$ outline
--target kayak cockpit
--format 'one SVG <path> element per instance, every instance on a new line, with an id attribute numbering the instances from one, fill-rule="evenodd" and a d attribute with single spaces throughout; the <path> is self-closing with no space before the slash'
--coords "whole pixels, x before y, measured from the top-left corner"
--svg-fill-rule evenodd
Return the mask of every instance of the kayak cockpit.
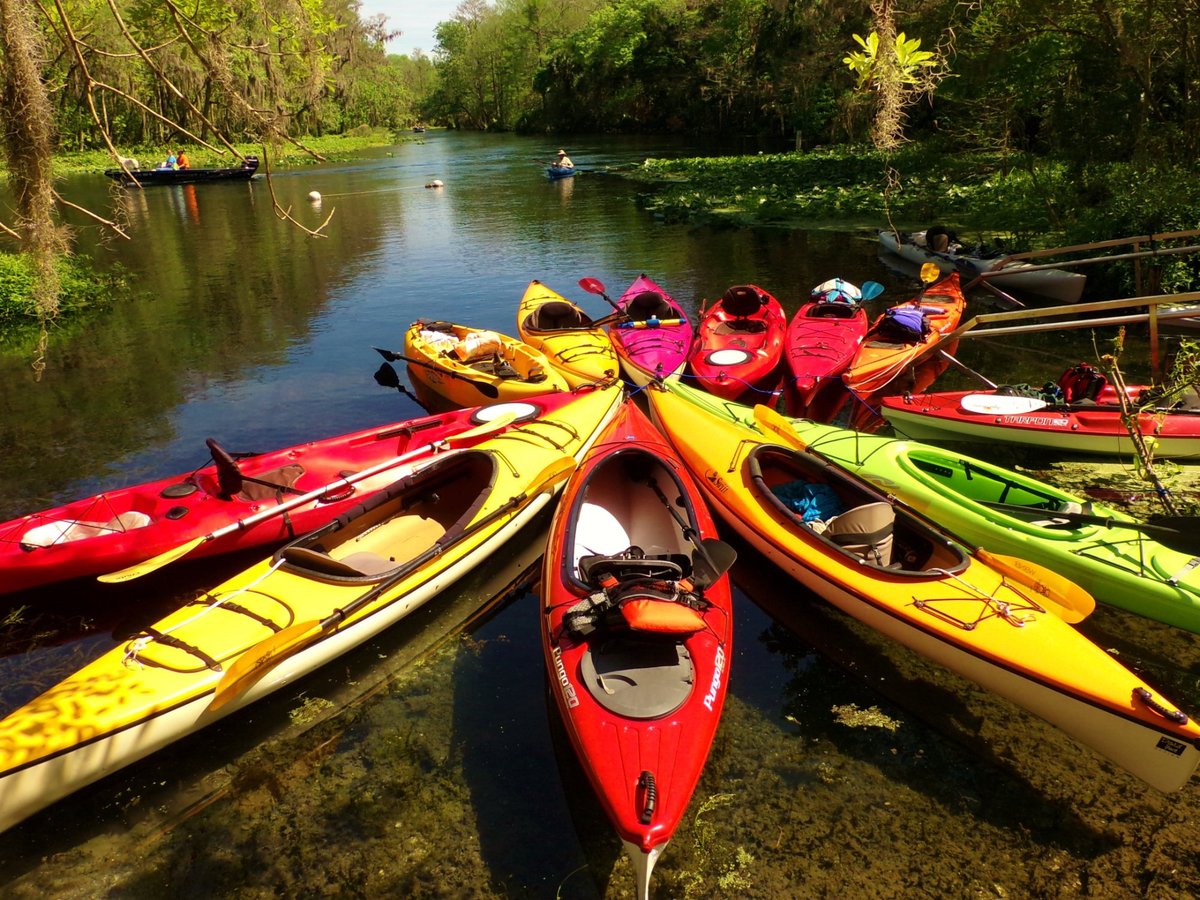
<path id="1" fill-rule="evenodd" d="M 282 548 L 275 557 L 286 568 L 304 576 L 327 581 L 372 583 L 397 576 L 404 568 L 421 564 L 435 548 L 451 544 L 478 512 L 495 482 L 497 464 L 491 453 L 466 451 L 446 456 L 393 484 L 367 501 L 351 509 L 324 528 L 304 536 Z"/>
<path id="2" fill-rule="evenodd" d="M 969 563 L 964 550 L 902 508 L 896 508 L 887 497 L 814 456 L 765 443 L 751 451 L 747 463 L 753 488 L 761 500 L 801 528 L 804 534 L 856 562 L 896 574 L 922 576 L 962 571 Z"/>

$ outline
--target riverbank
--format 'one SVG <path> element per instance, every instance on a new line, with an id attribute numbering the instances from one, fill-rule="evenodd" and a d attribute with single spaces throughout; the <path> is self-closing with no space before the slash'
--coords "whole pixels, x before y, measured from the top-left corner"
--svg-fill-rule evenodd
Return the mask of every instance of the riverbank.
<path id="1" fill-rule="evenodd" d="M 916 231 L 938 223 L 951 228 L 968 244 L 999 238 L 1015 249 L 1038 249 L 1134 235 L 1200 228 L 1200 181 L 1193 172 L 1171 167 L 1113 164 L 1079 167 L 1026 154 L 942 152 L 935 145 L 909 145 L 889 157 L 869 147 L 842 147 L 808 152 L 713 158 L 650 159 L 628 175 L 647 188 L 637 198 L 640 207 L 664 222 L 723 227 L 773 227 L 853 231 L 889 227 Z M 1162 286 L 1166 293 L 1200 288 L 1200 261 L 1178 258 L 1163 261 Z M 1122 279 L 1124 272 L 1102 273 L 1092 268 L 1088 278 Z"/>
<path id="2" fill-rule="evenodd" d="M 344 134 L 297 138 L 304 147 L 327 160 L 339 161 L 351 159 L 362 150 L 420 139 L 421 135 L 395 133 L 387 129 L 372 129 L 363 127 Z M 221 154 L 187 142 L 169 144 L 157 144 L 118 148 L 129 158 L 137 159 L 144 168 L 149 168 L 166 159 L 169 154 L 182 148 L 187 154 L 192 166 L 197 168 L 227 166 L 231 157 L 229 153 Z M 55 177 L 101 172 L 115 166 L 111 154 L 104 149 L 56 152 L 53 163 Z M 287 169 L 313 164 L 321 160 L 290 142 L 271 148 L 272 169 Z M 262 155 L 262 143 L 241 142 L 233 145 L 242 155 Z M 0 159 L 0 175 L 8 172 Z"/>
<path id="3" fill-rule="evenodd" d="M 35 340 L 42 322 L 34 301 L 34 278 L 32 266 L 17 251 L 14 242 L 0 244 L 0 345 L 23 348 L 29 341 Z M 94 270 L 88 257 L 63 256 L 58 262 L 61 285 L 54 319 L 59 325 L 72 322 L 87 312 L 101 310 L 130 295 L 131 286 L 125 274 L 100 273 Z M 368 149 L 422 139 L 420 135 L 401 135 L 388 130 L 362 128 L 347 134 L 302 139 L 302 145 L 326 160 L 348 160 Z M 182 146 L 195 168 L 229 165 L 229 157 L 185 145 L 130 147 L 127 154 L 148 168 Z M 54 159 L 55 177 L 85 174 L 97 174 L 114 165 L 111 155 L 104 149 L 59 153 Z M 320 160 L 292 143 L 272 149 L 272 170 L 287 170 L 313 164 Z M 241 154 L 261 154 L 261 144 L 244 143 L 235 145 Z M 7 174 L 0 159 L 0 177 Z"/>

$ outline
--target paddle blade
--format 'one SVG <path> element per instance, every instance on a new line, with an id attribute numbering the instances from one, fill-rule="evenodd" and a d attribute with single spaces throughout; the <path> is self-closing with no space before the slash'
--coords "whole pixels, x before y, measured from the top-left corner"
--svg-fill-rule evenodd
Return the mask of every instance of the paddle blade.
<path id="1" fill-rule="evenodd" d="M 529 496 L 551 490 L 555 488 L 570 477 L 577 467 L 577 461 L 572 457 L 564 457 L 551 463 L 540 473 L 527 493 Z"/>
<path id="2" fill-rule="evenodd" d="M 209 707 L 211 711 L 218 710 L 243 693 L 273 666 L 302 647 L 321 634 L 323 629 L 320 622 L 315 620 L 299 623 L 284 629 L 252 647 L 240 656 L 225 672 L 218 684 Z"/>
<path id="3" fill-rule="evenodd" d="M 515 421 L 516 413 L 510 410 L 502 413 L 494 418 L 484 422 L 473 428 L 455 435 L 447 436 L 446 441 L 457 442 L 470 439 L 494 432 L 506 427 Z"/>
<path id="4" fill-rule="evenodd" d="M 1051 611 L 1070 624 L 1078 623 L 1092 613 L 1095 607 L 1095 601 L 1091 594 L 1069 579 L 1044 567 L 1021 558 L 991 553 L 985 549 L 977 548 L 976 555 L 980 560 L 1013 580 L 1032 589 L 1046 601 Z"/>
<path id="5" fill-rule="evenodd" d="M 138 578 L 154 571 L 184 556 L 207 539 L 208 535 L 203 535 L 151 558 L 123 569 L 98 576 L 98 581 L 106 583 L 121 583 Z"/>
<path id="6" fill-rule="evenodd" d="M 860 289 L 861 299 L 863 302 L 872 300 L 884 293 L 885 289 L 884 285 L 875 281 L 866 281 Z"/>
<path id="7" fill-rule="evenodd" d="M 715 538 L 707 538 L 702 540 L 692 560 L 692 580 L 697 587 L 704 588 L 709 587 L 730 569 L 736 560 L 737 552 L 730 544 Z"/>
<path id="8" fill-rule="evenodd" d="M 381 386 L 391 388 L 399 388 L 401 383 L 396 370 L 388 363 L 384 361 L 374 375 L 374 380 Z"/>
<path id="9" fill-rule="evenodd" d="M 597 295 L 603 296 L 606 292 L 605 286 L 597 279 L 589 277 L 585 277 L 579 280 L 578 285 L 585 291 Z"/>
<path id="10" fill-rule="evenodd" d="M 1150 515 L 1147 525 L 1134 526 L 1154 537 L 1158 542 L 1179 552 L 1200 556 L 1200 518 L 1193 516 L 1174 516 L 1163 514 Z"/>
<path id="11" fill-rule="evenodd" d="M 405 359 L 402 355 L 386 349 L 375 347 L 372 348 L 383 357 L 387 362 L 392 362 Z"/>
<path id="12" fill-rule="evenodd" d="M 921 266 L 920 273 L 920 279 L 923 284 L 931 284 L 939 279 L 941 273 L 939 267 L 935 264 L 931 262 L 926 262 Z"/>
<path id="13" fill-rule="evenodd" d="M 756 423 L 765 432 L 777 435 L 793 446 L 800 450 L 806 450 L 808 445 L 787 419 L 775 410 L 763 404 L 757 404 L 753 410 Z"/>

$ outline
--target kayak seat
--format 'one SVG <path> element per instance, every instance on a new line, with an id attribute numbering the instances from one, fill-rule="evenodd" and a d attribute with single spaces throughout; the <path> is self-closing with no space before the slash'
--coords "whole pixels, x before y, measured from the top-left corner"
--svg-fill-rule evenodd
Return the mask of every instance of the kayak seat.
<path id="1" fill-rule="evenodd" d="M 591 324 L 580 310 L 572 304 L 561 301 L 550 301 L 538 307 L 529 317 L 527 321 L 532 330 L 547 331 L 577 329 L 587 327 Z"/>
<path id="2" fill-rule="evenodd" d="M 893 507 L 888 502 L 878 501 L 857 506 L 826 521 L 823 536 L 845 550 L 879 566 L 888 566 L 891 561 L 895 515 Z"/>
<path id="3" fill-rule="evenodd" d="M 293 488 L 305 469 L 300 464 L 291 464 L 256 475 L 254 482 L 244 475 L 240 491 L 236 495 L 237 499 L 249 502 L 254 502 L 273 499 L 281 492 Z"/>
<path id="4" fill-rule="evenodd" d="M 766 301 L 759 291 L 750 285 L 737 285 L 729 288 L 722 297 L 721 304 L 725 314 L 734 317 L 716 328 L 717 333 L 760 333 L 766 330 L 766 323 L 758 319 L 748 318 L 758 313 Z"/>
<path id="5" fill-rule="evenodd" d="M 661 580 L 678 580 L 684 578 L 684 567 L 668 555 L 650 557 L 632 558 L 624 554 L 626 553 L 608 556 L 602 555 L 582 556 L 579 561 L 579 570 L 584 581 L 598 587 L 605 576 L 611 576 L 622 582 L 632 578 L 641 578 Z"/>
<path id="6" fill-rule="evenodd" d="M 675 312 L 662 294 L 656 291 L 643 291 L 633 297 L 625 307 L 625 311 L 630 318 L 636 321 L 642 321 L 653 318 L 662 319 L 675 317 Z"/>
<path id="7" fill-rule="evenodd" d="M 340 560 L 316 549 L 300 546 L 286 547 L 281 557 L 293 566 L 326 575 L 359 578 L 376 576 L 397 569 L 397 563 L 376 554 L 367 552 L 359 552 L 351 554 Z"/>

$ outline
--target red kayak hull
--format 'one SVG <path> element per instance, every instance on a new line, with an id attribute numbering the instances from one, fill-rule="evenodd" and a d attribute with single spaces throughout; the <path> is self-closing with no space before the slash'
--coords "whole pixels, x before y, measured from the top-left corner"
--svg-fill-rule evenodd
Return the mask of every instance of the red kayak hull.
<path id="1" fill-rule="evenodd" d="M 883 398 L 881 412 L 898 433 L 916 439 L 949 439 L 1016 444 L 1072 453 L 1131 457 L 1136 453 L 1131 436 L 1122 422 L 1120 407 L 1114 402 L 1118 396 L 1109 388 L 1093 404 L 1042 405 L 1038 408 L 1017 408 L 1017 403 L 1028 398 L 997 396 L 995 391 L 969 391 L 941 392 Z M 1200 459 L 1200 410 L 1144 412 L 1137 417 L 1139 430 L 1158 458 Z M 968 396 L 993 397 L 999 406 L 975 413 L 963 407 L 963 399 Z M 1011 402 L 1013 409 L 1007 412 L 1003 405 Z"/>
<path id="2" fill-rule="evenodd" d="M 789 410 L 795 416 L 806 415 L 811 407 L 817 406 L 816 397 L 818 393 L 844 391 L 841 375 L 857 352 L 868 331 L 867 313 L 863 307 L 845 303 L 811 302 L 802 305 L 789 323 L 785 337 L 785 356 L 788 372 L 786 387 Z"/>
<path id="3" fill-rule="evenodd" d="M 602 654 L 616 641 L 645 639 L 623 626 L 603 626 L 584 638 L 567 629 L 568 613 L 597 588 L 583 581 L 580 552 L 619 553 L 617 546 L 635 542 L 649 557 L 656 549 L 693 547 L 638 473 L 649 473 L 667 496 L 678 512 L 702 538 L 715 537 L 715 525 L 693 481 L 671 447 L 632 401 L 627 401 L 567 484 L 552 523 L 542 575 L 542 642 L 553 693 L 573 747 L 601 803 L 622 840 L 646 855 L 665 844 L 674 832 L 695 789 L 716 731 L 728 681 L 731 631 L 731 597 L 728 576 L 724 574 L 702 593 L 709 606 L 702 612 L 703 628 L 686 635 L 650 635 L 655 647 L 686 653 L 695 672 L 687 695 L 674 710 L 648 711 L 637 717 L 614 712 L 596 699 L 605 693 L 589 686 L 588 654 Z M 653 774 L 652 812 L 647 813 L 647 773 Z"/>
<path id="4" fill-rule="evenodd" d="M 750 403 L 768 402 L 777 387 L 787 325 L 786 315 L 777 299 L 756 285 L 746 285 L 761 298 L 758 308 L 745 315 L 740 315 L 728 308 L 725 298 L 719 299 L 705 312 L 698 325 L 696 341 L 689 355 L 688 364 L 699 385 L 714 395 L 730 400 L 745 400 Z"/>
<path id="5" fill-rule="evenodd" d="M 25 590 L 64 580 L 113 572 L 131 566 L 311 491 L 398 456 L 415 453 L 412 459 L 352 485 L 338 484 L 321 500 L 314 500 L 256 524 L 201 543 L 184 557 L 192 559 L 282 542 L 324 524 L 402 475 L 403 469 L 444 449 L 438 442 L 472 428 L 506 408 L 519 413 L 515 425 L 561 406 L 576 395 L 562 392 L 515 404 L 495 404 L 399 422 L 236 459 L 241 476 L 290 486 L 289 492 L 245 481 L 242 490 L 231 494 L 223 488 L 215 463 L 192 472 L 105 492 L 0 524 L 0 594 Z"/>

